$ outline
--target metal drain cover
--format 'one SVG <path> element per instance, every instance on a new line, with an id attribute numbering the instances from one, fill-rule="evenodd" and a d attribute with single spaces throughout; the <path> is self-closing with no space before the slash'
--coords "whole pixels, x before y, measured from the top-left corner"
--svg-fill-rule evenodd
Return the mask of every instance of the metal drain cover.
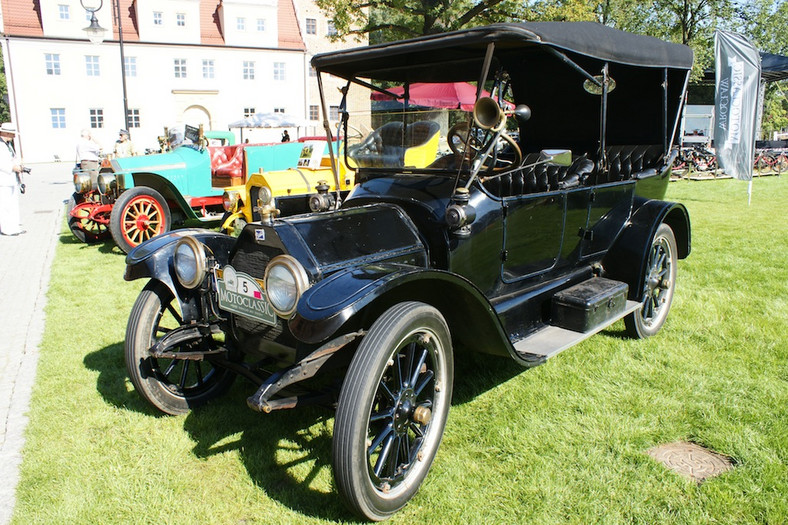
<path id="1" fill-rule="evenodd" d="M 662 463 L 668 468 L 700 484 L 707 479 L 718 475 L 733 468 L 733 461 L 728 457 L 709 450 L 694 443 L 676 442 L 655 447 L 647 451 L 650 456 Z"/>

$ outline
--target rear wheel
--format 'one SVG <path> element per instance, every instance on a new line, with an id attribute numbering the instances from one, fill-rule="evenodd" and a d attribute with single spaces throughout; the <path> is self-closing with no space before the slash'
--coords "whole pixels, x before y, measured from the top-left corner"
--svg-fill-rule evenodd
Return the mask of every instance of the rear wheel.
<path id="1" fill-rule="evenodd" d="M 146 240 L 169 231 L 171 226 L 171 216 L 169 208 L 165 200 L 160 193 L 151 188 L 143 187 L 136 187 L 123 192 L 117 200 L 111 213 L 110 222 L 112 236 L 119 248 L 126 253 Z"/>
<path id="2" fill-rule="evenodd" d="M 94 243 L 109 237 L 109 230 L 106 224 L 99 223 L 94 220 L 89 218 L 90 213 L 87 209 L 81 208 L 78 210 L 76 216 L 72 216 L 72 211 L 78 205 L 73 194 L 69 199 L 67 212 L 68 216 L 68 226 L 75 238 L 84 243 Z"/>
<path id="3" fill-rule="evenodd" d="M 177 302 L 168 288 L 159 282 L 151 281 L 141 292 L 132 309 L 127 327 L 125 342 L 125 358 L 128 374 L 135 388 L 144 399 L 163 412 L 173 415 L 182 414 L 224 393 L 234 381 L 235 374 L 226 369 L 215 367 L 207 360 L 153 358 L 148 350 L 167 333 L 184 324 Z M 217 347 L 219 343 L 210 336 L 196 342 L 185 343 L 176 348 L 175 352 L 204 350 Z"/>
<path id="4" fill-rule="evenodd" d="M 660 330 L 666 319 L 671 305 L 676 283 L 677 269 L 677 246 L 674 233 L 668 225 L 661 223 L 652 242 L 648 257 L 645 277 L 642 283 L 642 306 L 640 310 L 628 315 L 625 319 L 625 323 L 629 336 L 637 338 L 646 338 L 654 335 Z"/>
<path id="5" fill-rule="evenodd" d="M 788 170 L 788 157 L 784 154 L 779 154 L 776 159 L 775 164 L 775 170 L 778 175 Z"/>
<path id="6" fill-rule="evenodd" d="M 348 506 L 359 515 L 369 520 L 382 520 L 403 507 L 415 494 L 428 473 L 440 443 L 448 414 L 453 384 L 453 357 L 449 330 L 443 317 L 435 308 L 419 302 L 405 302 L 390 308 L 372 326 L 360 345 L 349 367 L 339 398 L 334 428 L 333 447 L 333 467 L 338 491 Z"/>

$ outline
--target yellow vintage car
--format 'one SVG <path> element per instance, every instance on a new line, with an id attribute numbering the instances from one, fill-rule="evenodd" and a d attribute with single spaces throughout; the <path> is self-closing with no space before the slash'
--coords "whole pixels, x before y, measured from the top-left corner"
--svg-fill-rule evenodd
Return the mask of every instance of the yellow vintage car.
<path id="1" fill-rule="evenodd" d="M 245 187 L 233 186 L 226 189 L 223 198 L 225 212 L 220 231 L 237 236 L 247 223 L 259 221 L 263 218 L 324 211 L 335 207 L 353 186 L 353 172 L 349 167 L 410 168 L 422 168 L 431 164 L 438 155 L 440 135 L 440 124 L 425 119 L 405 126 L 398 122 L 384 124 L 368 134 L 349 140 L 347 155 L 337 146 L 339 142 L 334 143 L 333 156 L 338 165 L 339 185 L 338 189 L 331 170 L 331 157 L 327 140 L 305 140 L 297 166 L 288 169 L 266 172 L 261 168 L 257 173 L 247 174 Z"/>

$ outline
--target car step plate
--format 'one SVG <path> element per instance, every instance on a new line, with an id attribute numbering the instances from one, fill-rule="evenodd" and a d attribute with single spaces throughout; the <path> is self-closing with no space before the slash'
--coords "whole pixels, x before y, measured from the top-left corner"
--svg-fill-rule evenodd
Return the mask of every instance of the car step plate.
<path id="1" fill-rule="evenodd" d="M 552 357 L 566 349 L 577 344 L 604 329 L 627 315 L 640 309 L 641 303 L 628 300 L 622 313 L 603 324 L 587 332 L 582 333 L 553 326 L 548 326 L 515 343 L 514 347 L 518 354 L 524 358 L 533 357 L 544 359 Z"/>

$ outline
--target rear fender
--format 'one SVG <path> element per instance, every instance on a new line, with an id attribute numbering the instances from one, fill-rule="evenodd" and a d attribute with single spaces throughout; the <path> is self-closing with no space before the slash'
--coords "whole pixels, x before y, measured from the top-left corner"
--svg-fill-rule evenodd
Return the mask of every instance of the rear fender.
<path id="1" fill-rule="evenodd" d="M 173 263 L 175 245 L 179 239 L 191 235 L 206 246 L 220 266 L 226 265 L 229 261 L 229 252 L 235 241 L 232 237 L 207 230 L 194 228 L 176 230 L 152 238 L 133 249 L 126 257 L 126 267 L 124 279 L 128 281 L 144 278 L 158 281 L 167 286 L 180 303 L 184 320 L 197 320 L 201 318 L 200 301 L 200 295 L 198 289 L 188 290 L 180 284 L 175 274 Z"/>
<path id="2" fill-rule="evenodd" d="M 439 310 L 447 321 L 456 346 L 466 346 L 478 351 L 504 356 L 515 356 L 513 349 L 490 303 L 470 281 L 448 272 L 425 269 L 408 265 L 385 263 L 351 268 L 335 273 L 311 287 L 300 299 L 296 315 L 288 322 L 292 334 L 301 341 L 312 344 L 324 341 L 338 333 L 343 326 L 367 328 L 388 308 L 402 301 L 419 301 L 433 306 Z"/>
<path id="3" fill-rule="evenodd" d="M 689 214 L 682 204 L 656 200 L 648 200 L 639 207 L 603 259 L 602 263 L 605 273 L 608 277 L 628 283 L 629 287 L 629 300 L 642 301 L 642 283 L 645 278 L 646 266 L 649 251 L 659 225 L 664 223 L 671 227 L 675 235 L 678 251 L 677 255 L 681 260 L 689 255 L 691 248 L 691 230 Z"/>

